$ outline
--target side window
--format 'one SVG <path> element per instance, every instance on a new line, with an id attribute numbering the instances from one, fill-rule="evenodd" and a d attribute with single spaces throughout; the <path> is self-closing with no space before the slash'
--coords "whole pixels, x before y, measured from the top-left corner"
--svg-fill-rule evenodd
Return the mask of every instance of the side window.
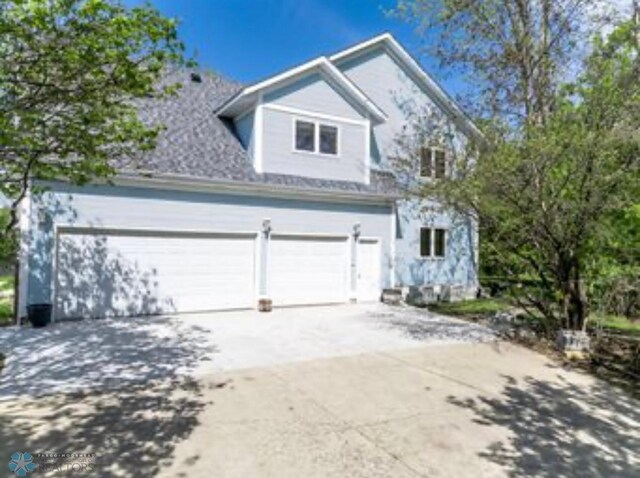
<path id="1" fill-rule="evenodd" d="M 446 158 L 447 156 L 445 150 L 427 147 L 422 147 L 420 150 L 420 177 L 441 179 L 446 177 L 447 170 L 446 163 Z"/>
<path id="2" fill-rule="evenodd" d="M 446 229 L 434 229 L 434 257 L 445 257 L 446 253 Z"/>
<path id="3" fill-rule="evenodd" d="M 435 160 L 435 178 L 440 179 L 445 177 L 446 173 L 446 156 L 444 151 L 440 150 L 435 150 L 434 154 Z"/>
<path id="4" fill-rule="evenodd" d="M 301 151 L 315 152 L 315 124 L 311 122 L 296 120 L 295 125 L 295 149 Z"/>
<path id="5" fill-rule="evenodd" d="M 431 257 L 431 244 L 432 228 L 422 227 L 420 230 L 420 257 Z"/>
<path id="6" fill-rule="evenodd" d="M 432 177 L 432 149 L 424 147 L 420 151 L 420 177 Z"/>

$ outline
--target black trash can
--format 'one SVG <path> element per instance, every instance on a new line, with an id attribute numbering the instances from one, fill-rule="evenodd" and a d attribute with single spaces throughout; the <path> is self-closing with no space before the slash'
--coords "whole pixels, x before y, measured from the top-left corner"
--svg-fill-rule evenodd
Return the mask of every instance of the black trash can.
<path id="1" fill-rule="evenodd" d="M 32 304 L 27 306 L 27 313 L 28 319 L 31 323 L 34 328 L 44 327 L 49 324 L 51 320 L 52 310 L 52 304 Z"/>

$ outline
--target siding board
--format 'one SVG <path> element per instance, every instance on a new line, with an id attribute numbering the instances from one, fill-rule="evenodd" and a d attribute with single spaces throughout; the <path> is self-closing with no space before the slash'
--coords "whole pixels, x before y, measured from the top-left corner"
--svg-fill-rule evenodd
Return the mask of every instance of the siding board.
<path id="1" fill-rule="evenodd" d="M 52 281 L 55 264 L 55 230 L 61 227 L 86 227 L 145 229 L 172 231 L 255 233 L 261 230 L 263 220 L 270 217 L 274 233 L 314 233 L 340 235 L 351 235 L 355 223 L 360 222 L 363 234 L 381 238 L 383 246 L 382 270 L 386 271 L 385 284 L 389 281 L 389 255 L 390 247 L 389 218 L 391 206 L 375 205 L 363 205 L 218 194 L 197 193 L 117 186 L 94 186 L 76 187 L 61 183 L 48 183 L 48 191 L 33 200 L 32 220 L 37 221 L 38 211 L 43 208 L 48 211 L 46 223 L 36 224 L 32 229 L 28 294 L 28 303 L 48 302 L 52 300 Z"/>

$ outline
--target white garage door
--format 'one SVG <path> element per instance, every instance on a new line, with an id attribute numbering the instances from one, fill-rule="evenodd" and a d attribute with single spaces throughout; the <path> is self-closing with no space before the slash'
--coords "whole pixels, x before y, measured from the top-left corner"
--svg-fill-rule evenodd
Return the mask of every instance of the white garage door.
<path id="1" fill-rule="evenodd" d="M 289 305 L 335 303 L 347 301 L 348 267 L 348 242 L 346 237 L 319 237 L 285 236 L 273 235 L 270 244 L 268 287 L 274 306 Z"/>
<path id="2" fill-rule="evenodd" d="M 255 263 L 255 235 L 202 234 L 114 231 L 67 231 L 59 234 L 56 270 L 56 318 L 125 316 L 252 307 L 254 303 Z"/>
<path id="3" fill-rule="evenodd" d="M 380 246 L 380 242 L 376 239 L 361 239 L 357 245 L 357 292 L 359 301 L 376 301 L 380 300 L 381 293 L 380 274 L 381 265 Z"/>

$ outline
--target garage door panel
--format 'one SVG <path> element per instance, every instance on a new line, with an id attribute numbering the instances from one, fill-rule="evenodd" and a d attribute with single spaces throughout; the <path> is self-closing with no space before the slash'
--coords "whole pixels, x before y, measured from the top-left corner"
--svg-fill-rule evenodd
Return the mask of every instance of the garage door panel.
<path id="1" fill-rule="evenodd" d="M 292 305 L 334 303 L 347 301 L 348 245 L 346 238 L 336 237 L 273 236 L 270 245 L 269 272 L 269 289 L 274 305 Z"/>
<path id="2" fill-rule="evenodd" d="M 58 240 L 57 290 L 56 297 L 56 317 L 92 317 L 153 314 L 246 307 L 252 306 L 254 298 L 255 239 L 251 236 L 192 235 L 172 233 L 161 235 L 116 233 L 97 234 L 61 233 Z"/>

